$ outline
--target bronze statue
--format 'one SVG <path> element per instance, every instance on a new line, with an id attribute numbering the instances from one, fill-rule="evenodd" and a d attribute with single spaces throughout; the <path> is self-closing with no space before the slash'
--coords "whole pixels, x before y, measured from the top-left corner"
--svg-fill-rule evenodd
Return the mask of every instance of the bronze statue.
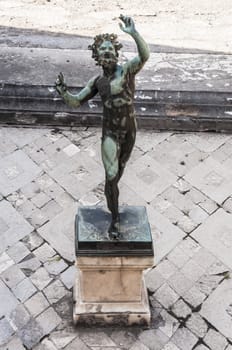
<path id="1" fill-rule="evenodd" d="M 103 118 L 102 141 L 101 149 L 106 178 L 105 183 L 105 194 L 108 207 L 112 215 L 112 221 L 109 230 L 110 238 L 119 238 L 120 232 L 120 222 L 118 206 L 118 198 L 119 194 L 118 183 L 123 173 L 126 163 L 129 158 L 135 142 L 136 132 L 136 122 L 133 102 L 134 98 L 135 84 L 135 76 L 141 69 L 149 57 L 149 49 L 147 45 L 135 28 L 132 18 L 120 15 L 120 19 L 124 24 L 119 24 L 122 31 L 131 35 L 137 45 L 138 55 L 131 60 L 122 65 L 118 65 L 118 57 L 119 51 L 122 46 L 117 40 L 117 35 L 113 34 L 105 34 L 97 35 L 94 39 L 94 43 L 89 48 L 92 52 L 92 56 L 103 69 L 103 74 L 92 78 L 87 84 L 76 96 L 68 92 L 62 73 L 60 73 L 56 82 L 56 89 L 68 105 L 74 107 L 78 107 L 83 103 L 99 93 L 103 103 Z"/>

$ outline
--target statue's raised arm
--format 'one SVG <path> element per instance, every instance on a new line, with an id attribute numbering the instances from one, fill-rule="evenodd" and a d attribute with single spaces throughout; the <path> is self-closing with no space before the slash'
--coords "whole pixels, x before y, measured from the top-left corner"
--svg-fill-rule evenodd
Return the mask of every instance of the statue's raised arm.
<path id="1" fill-rule="evenodd" d="M 145 63 L 148 59 L 150 54 L 149 48 L 147 44 L 138 32 L 135 27 L 134 21 L 131 17 L 123 16 L 125 15 L 120 15 L 120 20 L 124 23 L 119 23 L 121 30 L 128 34 L 132 36 L 136 43 L 138 51 L 138 56 L 137 56 L 128 62 L 126 63 L 127 67 L 130 72 L 135 74 L 139 72 Z"/>

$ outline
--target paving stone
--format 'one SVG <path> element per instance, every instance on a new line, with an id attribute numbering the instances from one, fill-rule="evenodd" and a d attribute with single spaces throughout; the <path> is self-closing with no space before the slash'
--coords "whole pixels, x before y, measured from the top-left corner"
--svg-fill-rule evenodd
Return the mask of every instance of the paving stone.
<path id="1" fill-rule="evenodd" d="M 33 204 L 37 206 L 37 208 L 41 208 L 51 200 L 51 198 L 49 196 L 42 192 L 39 193 L 30 200 L 34 203 Z"/>
<path id="2" fill-rule="evenodd" d="M 228 140 L 229 140 L 230 136 L 226 135 L 219 135 L 221 134 L 216 135 L 213 133 L 206 133 L 203 135 L 202 136 L 196 133 L 192 134 L 189 134 L 188 137 L 189 142 L 191 142 L 194 146 L 203 151 L 208 152 L 212 152 L 219 148 L 222 145 Z"/>
<path id="3" fill-rule="evenodd" d="M 0 256 L 0 274 L 9 268 L 10 266 L 14 265 L 14 261 L 9 257 L 9 255 L 4 252 Z"/>
<path id="4" fill-rule="evenodd" d="M 178 248 L 182 251 L 183 251 L 185 255 L 188 255 L 191 259 L 201 248 L 201 246 L 189 236 L 188 237 L 184 239 L 179 243 Z"/>
<path id="5" fill-rule="evenodd" d="M 33 253 L 31 253 L 21 261 L 18 266 L 20 267 L 27 276 L 29 276 L 41 266 L 41 264 L 39 260 L 35 257 Z"/>
<path id="6" fill-rule="evenodd" d="M 208 215 L 205 210 L 202 209 L 198 206 L 196 206 L 190 210 L 188 214 L 191 220 L 197 224 L 201 224 L 203 222 L 207 219 Z"/>
<path id="7" fill-rule="evenodd" d="M 104 180 L 104 173 L 102 168 L 99 164 L 82 152 L 81 152 L 68 159 L 59 165 L 54 169 L 52 171 L 48 171 L 49 175 L 54 179 L 70 194 L 77 200 L 82 197 L 85 193 L 89 191 L 95 187 Z"/>
<path id="8" fill-rule="evenodd" d="M 177 273 L 173 275 L 169 278 L 168 283 L 179 295 L 183 296 L 186 292 L 188 290 L 192 287 L 194 282 L 186 277 L 185 275 L 180 272 L 177 272 Z"/>
<path id="9" fill-rule="evenodd" d="M 166 279 L 170 278 L 173 274 L 177 272 L 177 268 L 173 263 L 166 259 L 165 259 L 158 264 L 155 269 L 164 279 Z"/>
<path id="10" fill-rule="evenodd" d="M 219 284 L 224 278 L 224 276 L 222 275 L 210 275 L 206 274 L 200 278 L 198 282 L 197 280 L 196 286 L 201 292 L 208 296 L 214 289 L 216 289 Z"/>
<path id="11" fill-rule="evenodd" d="M 215 202 L 208 198 L 205 198 L 205 200 L 199 203 L 199 206 L 203 209 L 209 214 L 211 215 L 214 212 L 218 209 L 218 205 Z"/>
<path id="12" fill-rule="evenodd" d="M 219 261 L 214 262 L 207 270 L 207 273 L 210 275 L 222 275 L 226 276 L 228 275 L 230 271 L 229 271 L 227 266 L 225 266 L 222 262 L 218 260 Z"/>
<path id="13" fill-rule="evenodd" d="M 86 333 L 80 334 L 80 336 L 81 340 L 88 346 L 90 347 L 95 346 L 107 347 L 110 346 L 116 346 L 116 345 L 110 337 L 105 333 L 101 331 L 97 332 L 95 332 L 92 330 L 88 331 L 84 332 Z"/>
<path id="14" fill-rule="evenodd" d="M 32 349 L 35 350 L 57 350 L 57 349 L 53 343 L 47 338 L 46 338 L 42 340 L 41 343 L 34 348 Z"/>
<path id="15" fill-rule="evenodd" d="M 96 205 L 100 203 L 100 199 L 93 193 L 91 192 L 84 195 L 84 196 L 80 198 L 79 203 L 80 201 L 81 205 L 86 206 Z"/>
<path id="16" fill-rule="evenodd" d="M 231 213 L 232 213 L 232 197 L 230 197 L 223 203 L 223 207 L 226 212 Z"/>
<path id="17" fill-rule="evenodd" d="M 54 218 L 38 230 L 38 232 L 57 252 L 64 258 L 71 262 L 73 262 L 75 258 L 74 251 L 74 236 L 73 232 L 75 216 L 77 211 L 77 207 L 76 204 L 66 209 L 60 214 Z"/>
<path id="18" fill-rule="evenodd" d="M 39 325 L 34 319 L 31 319 L 23 328 L 18 331 L 18 334 L 22 342 L 28 349 L 32 349 L 41 339 L 44 335 L 42 328 Z"/>
<path id="19" fill-rule="evenodd" d="M 35 250 L 33 252 L 34 255 L 43 263 L 47 261 L 56 255 L 56 253 L 54 249 L 49 245 L 45 242 L 45 243 Z"/>
<path id="20" fill-rule="evenodd" d="M 174 206 L 169 206 L 168 208 L 163 211 L 163 213 L 172 223 L 176 225 L 179 221 L 181 221 L 184 215 L 179 209 Z M 150 203 L 154 206 L 156 206 L 155 201 L 156 199 Z"/>
<path id="21" fill-rule="evenodd" d="M 164 284 L 165 280 L 156 270 L 156 269 L 152 268 L 154 269 L 149 270 L 145 275 L 145 279 L 146 285 L 148 289 L 151 293 L 154 293 L 158 288 Z"/>
<path id="22" fill-rule="evenodd" d="M 83 341 L 78 337 L 79 338 L 77 338 L 66 346 L 64 349 L 67 350 L 89 350 L 89 346 L 88 348 Z"/>
<path id="23" fill-rule="evenodd" d="M 49 304 L 47 300 L 41 292 L 38 292 L 25 302 L 25 306 L 29 311 L 31 315 L 35 317 L 36 316 L 40 314 L 42 312 L 49 307 Z"/>
<path id="24" fill-rule="evenodd" d="M 178 246 L 175 248 L 174 248 L 168 256 L 168 260 L 172 262 L 174 264 L 179 268 L 181 268 L 186 264 L 189 259 L 189 257 L 186 253 L 185 255 L 185 251 Z"/>
<path id="25" fill-rule="evenodd" d="M 67 291 L 64 297 L 61 298 L 58 302 L 53 305 L 54 309 L 61 318 L 62 319 L 62 323 L 58 328 L 62 329 L 67 329 L 67 327 L 70 327 L 70 323 L 72 323 L 72 318 L 71 318 L 73 311 L 73 293 L 68 291 Z"/>
<path id="26" fill-rule="evenodd" d="M 147 206 L 147 211 L 151 228 L 152 235 L 155 242 L 156 242 L 155 247 L 155 258 L 157 263 L 169 253 L 182 239 L 185 235 L 184 232 L 174 225 L 171 224 L 168 219 L 150 206 Z"/>
<path id="27" fill-rule="evenodd" d="M 42 313 L 36 318 L 36 320 L 42 329 L 44 334 L 48 334 L 54 330 L 61 322 L 62 320 L 54 310 L 52 307 L 50 307 Z"/>
<path id="28" fill-rule="evenodd" d="M 174 187 L 174 185 L 172 186 L 162 193 L 162 197 L 167 200 L 173 204 L 183 212 L 183 213 L 187 214 L 191 211 L 194 206 L 194 204 L 190 198 L 180 193 L 178 189 Z"/>
<path id="29" fill-rule="evenodd" d="M 39 290 L 43 290 L 52 280 L 52 279 L 44 267 L 42 267 L 37 270 L 36 271 L 35 273 L 30 276 L 30 278 L 32 282 Z"/>
<path id="30" fill-rule="evenodd" d="M 6 319 L 7 318 L 3 318 L 1 319 L 0 320 L 0 345 L 2 345 L 7 342 L 10 337 L 14 332 L 14 331 L 10 324 Z"/>
<path id="31" fill-rule="evenodd" d="M 14 287 L 12 289 L 13 292 L 16 297 L 22 302 L 24 302 L 32 296 L 37 291 L 35 287 L 31 282 L 29 278 L 26 278 Z"/>
<path id="32" fill-rule="evenodd" d="M 33 181 L 26 184 L 26 185 L 20 188 L 20 192 L 22 193 L 29 199 L 33 198 L 35 196 L 39 193 L 40 193 L 40 189 L 38 185 L 35 181 Z"/>
<path id="33" fill-rule="evenodd" d="M 58 214 L 63 210 L 61 206 L 54 200 L 50 200 L 47 204 L 44 205 L 41 209 L 42 214 L 46 214 L 47 218 L 50 220 Z"/>
<path id="34" fill-rule="evenodd" d="M 197 337 L 202 338 L 206 335 L 208 329 L 208 325 L 207 324 L 198 313 L 193 313 L 189 319 L 187 321 L 186 325 L 189 330 L 197 336 Z"/>
<path id="35" fill-rule="evenodd" d="M 210 329 L 204 338 L 204 342 L 208 345 L 210 349 L 215 350 L 224 350 L 228 344 L 226 338 L 219 333 L 212 329 Z"/>
<path id="36" fill-rule="evenodd" d="M 11 288 L 15 286 L 20 282 L 26 277 L 23 272 L 19 269 L 17 265 L 13 265 L 1 274 L 1 277 L 2 279 L 9 288 Z"/>
<path id="37" fill-rule="evenodd" d="M 181 271 L 186 277 L 192 281 L 196 281 L 204 274 L 205 270 L 195 263 L 193 259 L 189 260 L 181 270 Z"/>
<path id="38" fill-rule="evenodd" d="M 228 197 L 228 193 L 232 193 L 232 179 L 231 181 L 232 172 L 229 168 L 224 166 L 220 163 L 215 160 L 211 157 L 208 157 L 206 160 L 193 169 L 186 175 L 184 179 L 189 182 L 194 186 L 201 190 L 204 194 L 216 202 L 216 203 L 221 204 Z"/>
<path id="39" fill-rule="evenodd" d="M 30 315 L 29 313 L 22 304 L 20 304 L 13 310 L 9 316 L 10 322 L 11 320 L 11 325 L 13 326 L 15 330 L 23 328 L 29 321 L 30 319 Z"/>
<path id="40" fill-rule="evenodd" d="M 21 128 L 7 127 L 5 131 L 8 139 L 12 140 L 17 146 L 21 147 L 21 148 L 35 140 L 41 137 L 47 132 L 46 129 L 24 128 L 23 127 Z"/>
<path id="41" fill-rule="evenodd" d="M 49 218 L 45 211 L 44 213 L 39 209 L 35 209 L 28 219 L 28 220 L 32 226 L 36 229 L 37 229 L 49 221 Z"/>
<path id="42" fill-rule="evenodd" d="M 208 268 L 215 262 L 216 262 L 216 257 L 209 252 L 209 251 L 204 248 L 201 247 L 196 253 L 193 257 L 193 261 L 195 262 L 201 267 L 206 270 Z"/>
<path id="43" fill-rule="evenodd" d="M 179 350 L 179 349 L 174 343 L 170 342 L 169 342 L 164 346 L 163 350 Z"/>
<path id="44" fill-rule="evenodd" d="M 1 229 L 1 239 L 0 254 L 5 251 L 8 247 L 12 245 L 24 237 L 28 234 L 33 231 L 32 226 L 27 222 L 23 218 L 5 199 L 0 202 L 0 221 L 1 221 L 0 225 L 5 227 Z"/>
<path id="45" fill-rule="evenodd" d="M 231 268 L 232 268 L 232 257 L 231 253 L 232 245 L 232 236 L 230 232 L 232 225 L 232 215 L 227 213 L 223 209 L 219 209 L 216 213 L 212 214 L 201 226 L 194 231 L 192 235 L 196 240 L 213 254 L 219 258 L 224 264 Z"/>
<path id="46" fill-rule="evenodd" d="M 13 153 L 7 156 L 0 160 L 0 191 L 4 196 L 8 195 L 22 187 L 31 181 L 37 176 L 38 176 L 41 171 L 39 167 L 21 150 L 18 150 Z"/>
<path id="47" fill-rule="evenodd" d="M 7 195 L 7 200 L 16 208 L 17 208 L 21 205 L 27 201 L 27 197 L 19 190 L 19 191 L 14 192 L 8 196 Z"/>
<path id="48" fill-rule="evenodd" d="M 128 349 L 136 342 L 136 337 L 132 332 L 125 330 L 115 330 L 111 333 L 110 337 L 115 343 L 115 344 L 121 348 L 122 347 Z"/>
<path id="49" fill-rule="evenodd" d="M 74 266 L 70 266 L 69 268 L 62 273 L 61 272 L 60 278 L 63 283 L 66 287 L 66 288 L 71 289 L 73 287 L 75 279 L 76 273 L 76 267 Z"/>
<path id="50" fill-rule="evenodd" d="M 0 317 L 7 315 L 15 309 L 19 302 L 18 301 L 8 287 L 0 280 L 0 296 L 1 304 L 0 313 Z"/>
<path id="51" fill-rule="evenodd" d="M 44 262 L 44 266 L 49 273 L 53 275 L 57 275 L 59 274 L 67 268 L 68 266 L 60 256 L 57 255 L 55 256 L 45 263 Z"/>
<path id="52" fill-rule="evenodd" d="M 208 321 L 226 337 L 232 339 L 232 307 L 231 296 L 232 280 L 231 279 L 227 280 L 224 280 L 217 288 L 208 298 L 203 304 L 200 312 L 201 316 L 208 320 Z M 210 338 L 210 336 L 207 337 Z"/>
<path id="53" fill-rule="evenodd" d="M 17 337 L 19 336 L 15 336 L 4 346 L 0 346 L 0 350 L 25 350 L 25 348 L 22 344 L 21 340 Z"/>
<path id="54" fill-rule="evenodd" d="M 53 282 L 47 287 L 43 291 L 48 300 L 51 304 L 55 303 L 58 301 L 67 294 L 67 291 L 62 283 L 58 280 L 57 280 Z"/>
<path id="55" fill-rule="evenodd" d="M 17 209 L 19 213 L 27 219 L 31 219 L 31 218 L 36 211 L 38 211 L 35 209 L 37 209 L 35 205 L 29 200 L 28 200 L 24 202 L 17 208 Z"/>
<path id="56" fill-rule="evenodd" d="M 136 341 L 129 350 L 149 350 L 149 348 L 139 341 Z"/>
<path id="57" fill-rule="evenodd" d="M 76 332 L 72 332 L 65 329 L 66 330 L 58 331 L 53 331 L 50 336 L 50 338 L 55 345 L 58 349 L 62 349 L 67 345 L 73 341 L 77 336 L 77 334 Z"/>
<path id="58" fill-rule="evenodd" d="M 161 317 L 163 321 L 158 328 L 163 333 L 169 338 L 171 338 L 178 328 L 179 327 L 179 323 L 177 319 L 170 315 L 166 310 L 162 310 L 160 314 Z"/>
<path id="59" fill-rule="evenodd" d="M 159 330 L 151 329 L 153 330 L 146 330 L 142 332 L 139 336 L 139 340 L 146 346 L 150 349 L 148 350 L 159 350 L 163 349 L 163 347 L 168 340 L 168 337 L 163 333 Z"/>
<path id="60" fill-rule="evenodd" d="M 198 224 L 192 220 L 187 215 L 183 215 L 181 219 L 177 221 L 179 222 L 177 223 L 179 228 L 183 230 L 184 232 L 189 233 L 193 231 L 197 226 Z"/>
<path id="61" fill-rule="evenodd" d="M 200 345 L 193 349 L 196 350 L 209 350 L 209 348 L 204 345 L 200 344 L 202 345 Z"/>
<path id="62" fill-rule="evenodd" d="M 7 250 L 7 254 L 17 263 L 24 259 L 26 256 L 30 254 L 30 252 L 26 246 L 21 242 L 20 241 L 18 242 L 12 246 Z"/>
<path id="63" fill-rule="evenodd" d="M 182 318 L 184 319 L 192 313 L 192 311 L 188 305 L 181 299 L 179 299 L 172 307 L 172 311 L 178 318 Z"/>
<path id="64" fill-rule="evenodd" d="M 171 340 L 179 349 L 184 350 L 192 350 L 195 344 L 197 343 L 198 339 L 195 335 L 186 328 L 184 327 L 180 328 L 179 328 L 171 339 Z"/>
<path id="65" fill-rule="evenodd" d="M 80 152 L 80 148 L 73 144 L 71 144 L 69 145 L 64 148 L 63 147 L 63 152 L 69 157 L 71 157 L 75 155 L 76 153 Z"/>
<path id="66" fill-rule="evenodd" d="M 65 193 L 64 189 L 58 184 L 58 183 L 54 182 L 46 188 L 45 187 L 44 191 L 49 197 L 56 200 L 57 198 Z"/>
<path id="67" fill-rule="evenodd" d="M 33 232 L 29 235 L 24 237 L 23 240 L 24 243 L 30 251 L 32 251 L 41 245 L 44 241 L 37 232 Z"/>
<path id="68" fill-rule="evenodd" d="M 158 289 L 154 295 L 158 302 L 160 302 L 165 308 L 169 308 L 170 307 L 178 300 L 179 296 L 169 285 L 165 283 Z"/>
<path id="69" fill-rule="evenodd" d="M 203 293 L 194 285 L 194 286 L 183 295 L 184 300 L 190 304 L 191 306 L 195 308 L 199 306 L 203 301 L 206 297 L 207 296 Z"/>
<path id="70" fill-rule="evenodd" d="M 130 168 L 125 169 L 125 173 L 122 181 L 132 189 L 139 193 L 140 193 L 141 197 L 147 201 L 147 202 L 151 202 L 157 195 L 161 193 L 174 182 L 176 181 L 176 176 L 172 173 L 167 170 L 159 163 L 147 155 L 142 156 L 129 167 Z M 142 193 L 140 190 L 141 186 L 143 189 Z M 157 173 L 156 169 L 160 169 Z"/>

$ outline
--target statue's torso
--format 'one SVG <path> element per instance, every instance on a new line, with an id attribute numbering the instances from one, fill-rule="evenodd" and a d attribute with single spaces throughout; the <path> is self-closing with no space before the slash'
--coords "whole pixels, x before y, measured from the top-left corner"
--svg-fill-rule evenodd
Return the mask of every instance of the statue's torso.
<path id="1" fill-rule="evenodd" d="M 109 77 L 103 76 L 98 77 L 96 81 L 96 86 L 102 100 L 103 104 L 103 126 L 111 130 L 116 130 L 120 131 L 127 130 L 131 127 L 131 123 L 134 123 L 134 109 L 133 102 L 134 98 L 135 82 L 135 76 L 124 70 L 123 66 L 118 66 L 113 76 Z"/>

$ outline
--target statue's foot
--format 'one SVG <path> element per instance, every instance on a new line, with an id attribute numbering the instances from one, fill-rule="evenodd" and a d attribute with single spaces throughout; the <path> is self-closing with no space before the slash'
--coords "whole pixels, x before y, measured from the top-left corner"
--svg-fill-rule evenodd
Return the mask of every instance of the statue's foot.
<path id="1" fill-rule="evenodd" d="M 115 239 L 116 240 L 120 239 L 120 224 L 119 219 L 112 221 L 108 230 L 109 234 L 109 238 L 111 239 Z"/>

